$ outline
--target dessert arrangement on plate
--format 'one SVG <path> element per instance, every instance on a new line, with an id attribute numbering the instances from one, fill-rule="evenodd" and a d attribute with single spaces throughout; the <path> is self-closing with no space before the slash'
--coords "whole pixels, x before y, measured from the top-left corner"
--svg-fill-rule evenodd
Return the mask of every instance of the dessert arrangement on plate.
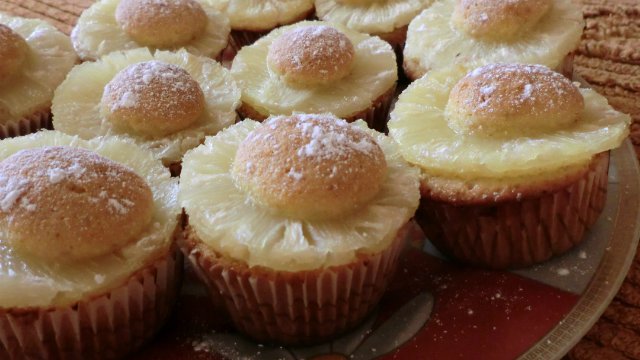
<path id="1" fill-rule="evenodd" d="M 584 25 L 580 9 L 570 0 L 98 0 L 83 12 L 69 38 L 44 21 L 0 15 L 0 359 L 134 358 L 165 359 L 455 358 L 494 359 L 561 356 L 615 292 L 637 243 L 640 195 L 635 189 L 637 168 L 625 152 L 630 117 L 614 110 L 604 97 L 572 80 L 572 59 Z M 572 333 L 560 340 L 550 337 L 561 331 Z"/>

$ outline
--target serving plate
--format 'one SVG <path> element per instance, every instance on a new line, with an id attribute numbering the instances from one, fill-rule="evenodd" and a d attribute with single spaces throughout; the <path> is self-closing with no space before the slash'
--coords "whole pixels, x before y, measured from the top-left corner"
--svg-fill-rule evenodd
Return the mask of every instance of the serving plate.
<path id="1" fill-rule="evenodd" d="M 474 359 L 552 359 L 562 357 L 584 335 L 606 308 L 618 290 L 633 259 L 640 234 L 640 174 L 631 143 L 627 140 L 620 148 L 612 151 L 606 207 L 584 242 L 567 254 L 531 268 L 514 271 L 490 271 L 457 265 L 442 257 L 426 240 L 416 225 L 410 236 L 411 245 L 404 255 L 397 274 L 375 313 L 356 329 L 327 343 L 305 348 L 277 347 L 256 343 L 234 332 L 224 314 L 212 306 L 204 289 L 187 267 L 185 283 L 174 314 L 160 335 L 133 357 L 137 359 L 250 359 L 254 360 L 295 359 Z"/>

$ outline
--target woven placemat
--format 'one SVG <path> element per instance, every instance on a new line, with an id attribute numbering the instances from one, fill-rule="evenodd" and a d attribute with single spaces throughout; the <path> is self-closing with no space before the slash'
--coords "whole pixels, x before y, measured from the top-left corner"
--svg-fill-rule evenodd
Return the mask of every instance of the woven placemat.
<path id="1" fill-rule="evenodd" d="M 637 152 L 640 156 L 640 0 L 583 0 L 583 6 L 586 22 L 586 27 L 579 52 L 575 59 L 577 72 L 596 90 L 607 97 L 612 105 L 619 110 L 629 114 L 633 117 L 634 123 L 631 128 L 631 138 Z"/>
<path id="2" fill-rule="evenodd" d="M 607 97 L 612 105 L 619 110 L 630 114 L 634 120 L 631 130 L 631 138 L 637 153 L 640 157 L 640 0 L 582 0 L 586 23 L 586 28 L 583 39 L 575 59 L 576 71 L 599 92 Z M 617 296 L 602 317 L 581 342 L 566 357 L 574 360 L 600 359 L 640 359 L 640 253 L 638 253 L 629 273 Z M 46 19 L 68 34 L 74 25 L 79 14 L 94 1 L 88 0 L 0 0 L 0 10 L 16 15 Z"/>
<path id="3" fill-rule="evenodd" d="M 0 0 L 0 10 L 12 14 L 27 17 L 40 18 L 45 19 L 56 26 L 62 31 L 69 34 L 75 24 L 78 17 L 84 9 L 95 1 L 89 0 Z"/>
<path id="4" fill-rule="evenodd" d="M 583 10 L 586 22 L 586 27 L 578 53 L 575 58 L 576 70 L 594 89 L 607 97 L 612 106 L 623 112 L 630 114 L 634 121 L 631 127 L 631 139 L 638 155 L 640 156 L 640 0 L 583 0 Z M 626 279 L 615 299 L 605 312 L 602 317 L 579 344 L 568 354 L 568 358 L 577 360 L 598 359 L 640 359 L 640 253 L 638 253 Z"/>

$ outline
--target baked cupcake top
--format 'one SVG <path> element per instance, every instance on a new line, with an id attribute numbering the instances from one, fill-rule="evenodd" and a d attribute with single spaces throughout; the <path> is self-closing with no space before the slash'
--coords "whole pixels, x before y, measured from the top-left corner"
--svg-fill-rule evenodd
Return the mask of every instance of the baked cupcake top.
<path id="1" fill-rule="evenodd" d="M 290 24 L 305 19 L 313 12 L 314 6 L 314 0 L 209 0 L 215 8 L 224 13 L 229 17 L 232 29 L 236 30 L 257 31 L 255 32 L 268 31 L 282 25 Z"/>
<path id="2" fill-rule="evenodd" d="M 348 123 L 329 114 L 319 115 L 297 115 L 272 117 L 263 123 L 247 120 L 228 128 L 185 155 L 180 186 L 180 201 L 198 238 L 221 254 L 246 263 L 250 266 L 263 266 L 277 270 L 300 271 L 345 264 L 355 260 L 358 254 L 379 252 L 391 244 L 400 228 L 411 218 L 418 204 L 418 171 L 403 160 L 394 142 L 384 135 L 367 128 L 365 122 Z"/>
<path id="3" fill-rule="evenodd" d="M 577 48 L 584 24 L 581 9 L 570 0 L 444 0 L 435 3 L 414 19 L 409 26 L 404 56 L 405 68 L 411 78 L 415 79 L 430 71 L 458 64 L 463 65 L 470 69 L 493 63 L 503 63 L 507 62 L 541 64 L 556 69 L 567 55 Z"/>
<path id="4" fill-rule="evenodd" d="M 434 0 L 315 0 L 316 14 L 322 20 L 342 24 L 354 30 L 365 33 L 372 34 L 385 34 L 404 27 L 408 25 L 414 17 L 418 15 L 421 11 L 432 4 Z"/>
<path id="5" fill-rule="evenodd" d="M 594 155 L 618 147 L 628 134 L 629 116 L 613 110 L 606 99 L 592 90 L 580 88 L 560 74 L 540 65 L 495 64 L 477 68 L 456 82 L 455 71 L 435 71 L 412 83 L 399 97 L 389 123 L 390 134 L 399 144 L 404 157 L 411 163 L 417 165 L 429 176 L 478 181 L 485 179 L 507 183 L 516 183 L 523 179 L 531 179 L 559 173 L 588 164 Z"/>
<path id="6" fill-rule="evenodd" d="M 231 70 L 233 76 L 242 90 L 242 101 L 263 116 L 276 115 L 288 115 L 294 112 L 319 113 L 329 112 L 343 118 L 348 118 L 369 107 L 380 97 L 395 86 L 397 79 L 397 69 L 394 53 L 390 45 L 378 38 L 356 32 L 341 25 L 317 21 L 306 21 L 276 29 L 250 46 L 243 47 L 235 57 Z"/>
<path id="7" fill-rule="evenodd" d="M 71 35 L 74 47 L 82 60 L 95 60 L 112 52 L 147 47 L 152 51 L 157 49 L 174 50 L 183 48 L 196 55 L 216 58 L 226 46 L 230 31 L 228 18 L 213 8 L 213 0 L 99 0 L 82 13 Z"/>
<path id="8" fill-rule="evenodd" d="M 177 191 L 177 180 L 171 178 L 169 172 L 148 152 L 127 141 L 115 138 L 106 138 L 84 141 L 55 131 L 45 131 L 32 135 L 0 141 L 0 261 L 0 307 L 63 306 L 98 293 L 120 283 L 134 272 L 163 256 L 170 247 L 180 210 L 176 203 Z"/>
<path id="9" fill-rule="evenodd" d="M 0 125 L 18 121 L 36 112 L 48 110 L 55 88 L 62 82 L 69 71 L 74 65 L 77 58 L 70 41 L 68 37 L 44 21 L 10 16 L 0 13 Z"/>
<path id="10" fill-rule="evenodd" d="M 240 100 L 240 92 L 228 71 L 212 59 L 193 55 L 183 50 L 175 53 L 157 50 L 153 56 L 147 48 L 109 54 L 98 61 L 79 65 L 72 70 L 68 77 L 56 91 L 52 107 L 54 127 L 58 130 L 87 139 L 105 135 L 118 135 L 130 138 L 142 146 L 149 149 L 167 165 L 178 161 L 187 150 L 199 145 L 206 135 L 211 135 L 234 122 L 236 118 L 235 112 Z"/>

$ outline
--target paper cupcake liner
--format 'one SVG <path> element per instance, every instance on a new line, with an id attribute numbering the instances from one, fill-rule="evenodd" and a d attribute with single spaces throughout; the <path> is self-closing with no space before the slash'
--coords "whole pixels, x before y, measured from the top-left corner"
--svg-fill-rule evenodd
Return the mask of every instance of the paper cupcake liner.
<path id="1" fill-rule="evenodd" d="M 231 30 L 230 37 L 228 47 L 236 54 L 242 47 L 247 46 L 252 44 L 260 38 L 269 33 L 271 31 L 259 31 L 236 30 Z"/>
<path id="2" fill-rule="evenodd" d="M 386 132 L 390 108 L 393 102 L 396 88 L 394 83 L 392 87 L 374 101 L 370 107 L 355 114 L 344 118 L 346 121 L 351 122 L 361 119 L 365 121 L 370 128 L 382 132 Z M 248 104 L 244 103 L 237 109 L 240 119 L 247 119 L 247 118 L 258 121 L 263 121 L 268 118 L 268 115 L 266 116 L 260 113 Z"/>
<path id="3" fill-rule="evenodd" d="M 403 51 L 407 36 L 408 26 L 409 25 L 405 25 L 404 27 L 398 28 L 391 32 L 378 34 L 373 34 L 384 40 L 390 44 L 396 53 L 397 56 L 402 56 Z M 403 64 L 399 61 L 399 65 Z"/>
<path id="4" fill-rule="evenodd" d="M 21 136 L 36 132 L 41 129 L 52 129 L 52 125 L 50 109 L 48 108 L 36 112 L 20 120 L 8 123 L 0 126 L 0 140 L 2 139 Z"/>
<path id="5" fill-rule="evenodd" d="M 431 69 L 423 66 L 418 59 L 403 58 L 401 62 L 401 67 L 405 76 L 411 81 L 416 80 L 429 72 Z M 574 59 L 576 51 L 573 51 L 565 56 L 560 64 L 552 70 L 562 74 L 570 80 L 574 80 Z"/>
<path id="6" fill-rule="evenodd" d="M 241 29 L 234 30 L 232 29 L 230 36 L 229 44 L 229 48 L 236 53 L 243 47 L 252 44 L 259 39 L 273 30 L 273 29 L 266 30 L 262 31 L 258 31 L 240 30 Z M 313 20 L 315 17 L 315 10 L 313 9 L 308 12 L 303 14 L 294 20 L 288 24 L 293 24 L 305 20 Z"/>
<path id="7" fill-rule="evenodd" d="M 387 125 L 390 109 L 394 99 L 396 87 L 394 86 L 388 90 L 376 100 L 373 103 L 369 108 L 345 119 L 346 121 L 351 122 L 360 119 L 364 120 L 370 128 L 382 132 L 387 132 Z"/>
<path id="8" fill-rule="evenodd" d="M 294 345 L 320 343 L 357 325 L 377 305 L 397 267 L 398 258 L 406 242 L 406 225 L 387 249 L 377 254 L 361 255 L 353 262 L 345 265 L 310 271 L 290 272 L 273 270 L 262 267 L 249 267 L 245 264 L 220 256 L 196 238 L 190 227 L 186 228 L 184 237 L 178 242 L 200 278 L 208 287 L 215 304 L 225 308 L 236 328 L 241 332 L 260 342 Z"/>
<path id="9" fill-rule="evenodd" d="M 76 359 L 99 358 L 119 358 L 137 349 L 157 332 L 168 316 L 177 297 L 183 265 L 183 256 L 174 246 L 169 254 L 135 273 L 123 284 L 103 294 L 65 307 L 49 308 L 38 308 L 0 309 L 0 359 L 52 359 L 69 358 Z"/>
<path id="10" fill-rule="evenodd" d="M 599 155 L 592 164 L 589 171 L 579 180 L 561 189 L 543 194 L 536 198 L 506 201 L 497 203 L 474 205 L 455 205 L 431 199 L 423 195 L 415 218 L 429 239 L 441 252 L 463 263 L 498 269 L 523 267 L 542 262 L 554 256 L 564 253 L 582 241 L 586 230 L 594 224 L 605 206 L 608 180 L 609 153 Z"/>
<path id="11" fill-rule="evenodd" d="M 182 161 L 176 161 L 178 162 L 173 162 L 168 165 L 167 168 L 168 168 L 170 172 L 172 177 L 179 177 L 181 173 L 182 167 Z"/>
<path id="12" fill-rule="evenodd" d="M 567 79 L 574 80 L 574 63 L 575 51 L 566 55 L 565 57 L 555 70 L 560 73 L 564 75 Z"/>
<path id="13" fill-rule="evenodd" d="M 403 61 L 404 57 L 403 52 L 407 36 L 408 26 L 407 24 L 406 26 L 396 29 L 392 32 L 380 34 L 375 34 L 385 41 L 391 45 L 396 55 L 396 64 L 397 64 L 399 80 L 404 83 L 411 82 L 407 76 L 404 71 L 403 65 Z"/>

